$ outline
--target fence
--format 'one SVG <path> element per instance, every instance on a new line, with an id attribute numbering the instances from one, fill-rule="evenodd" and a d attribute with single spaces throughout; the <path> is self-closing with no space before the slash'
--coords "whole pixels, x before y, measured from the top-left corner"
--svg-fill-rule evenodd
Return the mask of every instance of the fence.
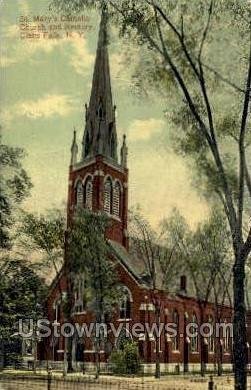
<path id="1" fill-rule="evenodd" d="M 51 361 L 39 360 L 35 363 L 37 372 L 47 370 L 49 366 L 53 371 L 63 372 L 64 368 L 64 361 Z M 160 367 L 162 375 L 183 374 L 184 372 L 184 365 L 176 363 L 177 364 L 161 364 Z M 85 372 L 86 374 L 93 375 L 95 374 L 96 368 L 94 363 L 86 362 L 74 362 L 74 371 L 79 372 Z M 28 370 L 33 371 L 34 367 L 34 361 L 33 360 L 29 361 L 23 361 L 18 363 L 18 365 L 13 365 L 4 368 L 9 368 Z M 154 375 L 155 369 L 155 364 L 153 363 L 151 364 L 141 364 L 141 367 L 140 371 L 142 376 L 150 376 Z M 114 366 L 110 363 L 100 363 L 100 369 L 102 375 L 112 375 L 114 372 Z M 187 365 L 187 369 L 186 374 L 193 375 L 200 374 L 201 370 L 200 364 L 194 364 L 190 363 L 192 364 Z M 218 369 L 217 365 L 212 364 L 204 366 L 206 374 L 216 376 L 218 373 Z M 221 372 L 224 374 L 229 374 L 233 373 L 233 369 L 231 364 L 221 366 Z M 251 367 L 249 364 L 247 367 L 247 371 L 251 373 Z"/>
<path id="2" fill-rule="evenodd" d="M 211 381 L 210 378 L 203 378 L 195 377 L 191 378 L 187 377 L 186 378 L 176 377 L 163 378 L 157 381 L 152 379 L 148 380 L 144 378 L 101 378 L 95 381 L 94 377 L 83 376 L 78 378 L 70 377 L 65 378 L 61 376 L 52 375 L 50 372 L 48 374 L 26 375 L 13 375 L 5 373 L 0 374 L 0 390 L 84 390 L 166 390 L 234 390 L 233 378 L 229 377 L 216 378 Z M 249 389 L 251 390 L 251 381 L 249 384 Z"/>

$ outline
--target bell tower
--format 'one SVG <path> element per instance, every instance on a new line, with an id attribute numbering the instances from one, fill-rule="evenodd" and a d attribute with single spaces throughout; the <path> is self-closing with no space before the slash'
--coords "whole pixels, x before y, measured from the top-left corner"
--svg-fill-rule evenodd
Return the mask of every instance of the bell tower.
<path id="1" fill-rule="evenodd" d="M 128 189 L 127 148 L 125 135 L 120 150 L 120 162 L 117 151 L 118 145 L 116 127 L 116 116 L 115 118 L 116 107 L 113 103 L 111 85 L 109 64 L 107 30 L 107 14 L 105 8 L 102 11 L 91 91 L 89 105 L 85 104 L 84 131 L 82 142 L 82 151 L 80 159 L 78 161 L 78 148 L 75 129 L 71 149 L 71 159 L 69 171 L 68 210 L 68 221 L 77 205 L 78 206 L 84 207 L 96 212 L 105 212 L 111 220 L 110 226 L 107 230 L 106 234 L 108 238 L 118 242 L 128 250 L 127 222 L 128 208 Z"/>

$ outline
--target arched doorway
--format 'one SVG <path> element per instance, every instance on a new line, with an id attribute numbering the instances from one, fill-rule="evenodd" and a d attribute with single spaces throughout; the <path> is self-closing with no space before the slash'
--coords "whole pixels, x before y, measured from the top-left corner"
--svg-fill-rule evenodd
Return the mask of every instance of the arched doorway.
<path id="1" fill-rule="evenodd" d="M 204 364 L 205 371 L 207 370 L 208 360 L 209 362 L 208 355 L 208 341 L 205 337 L 203 340 L 203 344 L 202 349 L 203 347 L 202 354 L 202 361 Z"/>
<path id="2" fill-rule="evenodd" d="M 82 340 L 78 340 L 76 344 L 76 349 L 75 354 L 76 362 L 83 362 L 84 360 L 84 345 Z"/>
<path id="3" fill-rule="evenodd" d="M 84 343 L 82 338 L 77 338 L 77 337 L 73 340 L 72 347 L 72 363 L 73 369 L 77 371 L 85 369 L 84 368 Z"/>

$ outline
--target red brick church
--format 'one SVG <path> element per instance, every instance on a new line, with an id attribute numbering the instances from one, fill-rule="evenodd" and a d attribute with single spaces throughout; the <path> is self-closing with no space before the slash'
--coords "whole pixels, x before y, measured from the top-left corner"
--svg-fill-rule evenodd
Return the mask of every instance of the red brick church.
<path id="1" fill-rule="evenodd" d="M 115 348 L 119 348 L 122 337 L 134 338 L 130 331 L 135 323 L 152 323 L 155 319 L 152 295 L 144 275 L 144 265 L 142 260 L 131 255 L 127 228 L 128 210 L 128 178 L 126 137 L 124 136 L 118 157 L 118 143 L 116 128 L 116 107 L 113 103 L 110 74 L 106 30 L 106 18 L 103 14 L 100 26 L 90 100 L 85 112 L 85 127 L 82 144 L 82 153 L 79 159 L 75 131 L 71 151 L 71 161 L 69 170 L 68 195 L 68 220 L 70 219 L 76 205 L 85 207 L 95 212 L 102 211 L 106 212 L 113 222 L 107 234 L 111 258 L 116 261 L 119 280 L 125 289 L 125 298 L 114 319 L 114 324 L 124 324 L 120 334 L 117 338 L 112 336 L 106 348 L 100 351 L 100 360 L 105 365 L 108 360 L 110 351 Z M 184 371 L 199 369 L 202 360 L 207 367 L 212 369 L 219 360 L 226 367 L 231 368 L 232 356 L 232 341 L 228 334 L 217 341 L 213 336 L 205 337 L 202 343 L 199 337 L 189 338 L 186 333 L 186 325 L 189 321 L 200 323 L 202 316 L 205 322 L 214 323 L 215 319 L 215 306 L 209 303 L 203 306 L 203 314 L 200 303 L 190 295 L 185 276 L 177 275 L 178 287 L 172 295 L 161 289 L 155 290 L 155 295 L 161 305 L 160 321 L 165 324 L 170 323 L 176 323 L 178 332 L 176 336 L 171 338 L 163 331 L 159 339 L 161 371 L 165 372 L 177 370 Z M 49 321 L 64 322 L 61 304 L 60 290 L 64 292 L 67 281 L 63 272 L 53 281 L 47 301 Z M 73 367 L 78 370 L 83 364 L 87 367 L 93 365 L 94 359 L 94 348 L 90 339 L 77 339 L 73 339 L 72 354 Z M 154 335 L 148 335 L 144 332 L 135 340 L 138 345 L 140 357 L 145 366 L 145 372 L 153 371 L 156 358 L 156 343 Z M 76 283 L 74 314 L 74 320 L 79 324 L 91 322 L 92 315 L 85 306 L 82 297 L 82 292 L 85 287 L 80 275 Z M 41 359 L 60 362 L 64 357 L 65 341 L 63 337 L 56 338 L 51 337 Z M 232 308 L 225 306 L 222 312 L 222 321 L 231 322 Z"/>

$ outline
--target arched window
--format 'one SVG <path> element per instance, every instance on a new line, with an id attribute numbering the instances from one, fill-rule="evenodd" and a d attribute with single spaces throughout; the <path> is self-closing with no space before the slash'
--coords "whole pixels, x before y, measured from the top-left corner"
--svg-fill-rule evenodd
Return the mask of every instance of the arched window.
<path id="1" fill-rule="evenodd" d="M 226 318 L 224 322 L 226 326 L 225 327 L 223 330 L 224 349 L 224 352 L 230 352 L 231 350 L 231 329 L 230 325 L 228 325 Z"/>
<path id="2" fill-rule="evenodd" d="M 123 296 L 120 305 L 120 319 L 127 319 L 131 318 L 131 306 L 132 298 L 130 292 L 127 288 L 123 288 Z"/>
<path id="3" fill-rule="evenodd" d="M 100 98 L 99 104 L 98 108 L 97 113 L 99 120 L 102 120 L 104 117 L 104 113 L 102 99 Z"/>
<path id="4" fill-rule="evenodd" d="M 214 321 L 212 316 L 209 316 L 208 318 L 208 322 L 210 326 L 208 340 L 208 352 L 214 352 Z"/>
<path id="5" fill-rule="evenodd" d="M 83 275 L 80 275 L 75 279 L 74 284 L 74 299 L 75 297 L 74 312 L 77 313 L 82 313 L 86 308 L 86 303 L 87 305 L 86 298 L 86 283 L 85 279 Z"/>
<path id="6" fill-rule="evenodd" d="M 113 213 L 115 216 L 120 217 L 121 211 L 121 187 L 119 182 L 116 182 L 113 193 Z"/>
<path id="7" fill-rule="evenodd" d="M 173 313 L 173 322 L 175 325 L 176 334 L 175 335 L 173 338 L 172 343 L 173 350 L 177 351 L 178 349 L 179 351 L 179 315 L 177 310 L 174 310 Z"/>
<path id="8" fill-rule="evenodd" d="M 79 207 L 83 206 L 83 186 L 81 181 L 78 181 L 76 188 L 76 205 Z"/>
<path id="9" fill-rule="evenodd" d="M 198 350 L 198 330 L 196 324 L 197 326 L 197 319 L 196 314 L 193 314 L 192 318 L 192 322 L 193 326 L 191 328 L 191 351 L 193 352 L 197 352 Z"/>
<path id="10" fill-rule="evenodd" d="M 93 187 L 92 178 L 90 177 L 89 176 L 85 182 L 84 191 L 84 204 L 87 209 L 92 210 L 92 206 L 93 192 Z"/>
<path id="11" fill-rule="evenodd" d="M 105 183 L 104 186 L 104 211 L 110 214 L 112 213 L 112 182 L 110 178 L 108 178 Z"/>
<path id="12" fill-rule="evenodd" d="M 59 298 L 57 298 L 54 302 L 53 306 L 54 310 L 54 318 L 55 322 L 58 322 L 60 318 L 61 304 L 61 299 Z"/>

